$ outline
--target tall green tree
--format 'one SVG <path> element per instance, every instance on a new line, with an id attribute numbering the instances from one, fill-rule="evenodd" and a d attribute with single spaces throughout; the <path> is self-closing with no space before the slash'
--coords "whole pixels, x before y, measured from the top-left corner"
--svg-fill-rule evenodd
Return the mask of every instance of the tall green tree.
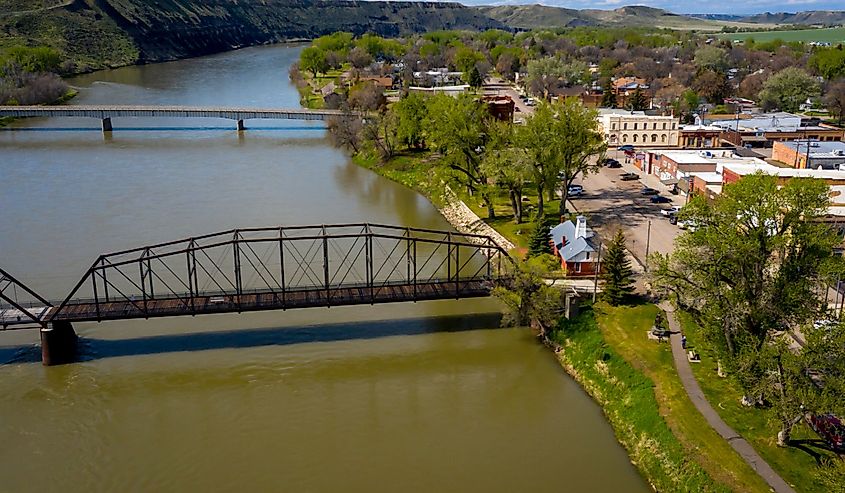
<path id="1" fill-rule="evenodd" d="M 300 55 L 300 67 L 303 69 L 312 73 L 313 77 L 317 77 L 318 73 L 323 73 L 328 70 L 328 62 L 326 56 L 326 52 L 316 46 L 310 46 L 303 49 Z"/>
<path id="2" fill-rule="evenodd" d="M 616 95 L 615 91 L 613 87 L 611 79 L 608 77 L 603 87 L 602 98 L 601 103 L 601 107 L 608 108 L 615 108 L 617 104 Z"/>
<path id="3" fill-rule="evenodd" d="M 530 237 L 529 242 L 527 255 L 529 258 L 544 254 L 548 254 L 551 253 L 549 241 L 551 239 L 550 230 L 553 222 L 541 216 L 534 217 L 534 228 Z"/>
<path id="4" fill-rule="evenodd" d="M 443 154 L 448 168 L 452 171 L 451 175 L 455 183 L 466 188 L 470 194 L 479 192 L 486 204 L 489 218 L 495 218 L 495 213 L 486 176 L 481 172 L 480 165 L 488 138 L 488 130 L 492 117 L 484 104 L 468 94 L 462 94 L 455 98 L 445 95 L 438 95 L 431 98 L 428 103 L 429 116 L 427 133 L 433 146 Z"/>
<path id="5" fill-rule="evenodd" d="M 845 120 L 845 77 L 843 77 L 833 81 L 828 85 L 824 99 L 824 102 L 828 110 L 837 120 L 841 126 Z"/>
<path id="6" fill-rule="evenodd" d="M 829 205 L 829 188 L 823 180 L 793 178 L 780 187 L 776 177 L 755 173 L 725 187 L 722 193 L 712 204 L 697 196 L 683 210 L 679 217 L 697 225 L 696 230 L 680 235 L 672 255 L 654 255 L 653 287 L 672 296 L 680 307 L 692 313 L 726 369 L 736 377 L 744 392 L 746 401 L 756 401 L 760 383 L 768 373 L 762 353 L 781 334 L 809 324 L 823 315 L 823 299 L 817 295 L 818 288 L 828 285 L 842 270 L 842 259 L 833 252 L 843 238 L 823 221 Z"/>
<path id="7" fill-rule="evenodd" d="M 511 281 L 508 286 L 499 286 L 494 289 L 493 294 L 501 300 L 505 307 L 504 317 L 502 323 L 507 326 L 527 326 L 533 319 L 548 327 L 559 317 L 559 313 L 562 303 L 562 291 L 546 284 L 543 280 L 544 272 L 536 264 L 528 262 L 520 262 L 514 266 Z"/>
<path id="8" fill-rule="evenodd" d="M 490 126 L 488 143 L 480 167 L 481 172 L 498 188 L 507 192 L 510 200 L 515 222 L 519 224 L 523 222 L 523 208 L 522 197 L 525 184 L 531 179 L 531 168 L 524 150 L 514 147 L 515 128 L 508 122 L 493 121 Z"/>
<path id="9" fill-rule="evenodd" d="M 818 81 L 804 70 L 796 67 L 787 67 L 768 78 L 763 84 L 763 88 L 759 94 L 759 102 L 764 109 L 769 110 L 777 108 L 783 111 L 792 112 L 797 111 L 800 105 L 808 99 L 820 96 L 820 87 Z"/>
<path id="10" fill-rule="evenodd" d="M 644 110 L 648 108 L 648 102 L 646 96 L 638 85 L 634 92 L 631 96 L 628 105 L 632 111 L 640 111 Z"/>
<path id="11" fill-rule="evenodd" d="M 466 83 L 475 89 L 480 88 L 483 84 L 483 79 L 477 67 L 473 65 L 468 74 L 466 78 Z"/>
<path id="12" fill-rule="evenodd" d="M 622 231 L 618 230 L 602 256 L 602 266 L 601 279 L 604 281 L 602 295 L 603 300 L 614 306 L 621 305 L 633 293 L 634 287 L 633 274 L 630 261 L 627 255 L 626 239 Z"/>
<path id="13" fill-rule="evenodd" d="M 561 185 L 562 195 L 559 210 L 561 216 L 567 212 L 566 203 L 568 199 L 568 190 L 575 180 L 581 177 L 598 171 L 607 146 L 599 129 L 596 110 L 585 107 L 578 98 L 568 98 L 555 105 L 556 119 L 553 129 L 557 136 L 554 142 L 559 160 L 559 167 L 553 179 L 558 179 Z"/>
<path id="14" fill-rule="evenodd" d="M 425 97 L 417 93 L 409 93 L 391 107 L 391 111 L 395 112 L 398 120 L 397 127 L 397 136 L 399 140 L 409 148 L 422 148 L 425 144 L 425 126 L 428 114 L 426 101 Z"/>
<path id="15" fill-rule="evenodd" d="M 545 191 L 547 184 L 554 184 L 561 163 L 560 158 L 559 138 L 555 129 L 556 121 L 556 116 L 552 105 L 542 101 L 536 108 L 534 112 L 526 117 L 525 124 L 518 128 L 516 140 L 518 146 L 524 150 L 532 171 L 532 179 L 537 189 L 538 194 L 537 203 L 537 213 L 539 217 L 543 217 L 545 213 Z"/>

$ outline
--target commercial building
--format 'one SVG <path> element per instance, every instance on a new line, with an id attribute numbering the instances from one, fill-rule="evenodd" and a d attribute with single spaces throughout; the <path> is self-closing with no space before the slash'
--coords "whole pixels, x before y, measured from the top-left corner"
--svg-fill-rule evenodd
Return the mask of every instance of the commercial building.
<path id="1" fill-rule="evenodd" d="M 724 130 L 721 139 L 735 146 L 750 147 L 772 147 L 774 143 L 780 141 L 807 140 L 814 140 L 822 142 L 835 141 L 842 141 L 845 134 L 845 130 L 821 123 L 815 119 L 808 119 L 794 114 L 783 112 L 775 112 L 755 115 L 739 114 L 732 116 L 726 114 L 724 119 L 713 116 L 708 117 L 709 125 L 719 127 Z"/>
<path id="2" fill-rule="evenodd" d="M 678 145 L 679 123 L 678 117 L 647 115 L 642 111 L 633 111 L 618 109 L 601 108 L 597 117 L 601 131 L 605 137 L 605 141 L 611 146 L 621 145 L 674 147 Z"/>
<path id="3" fill-rule="evenodd" d="M 723 145 L 721 136 L 724 131 L 721 127 L 712 125 L 694 124 L 696 125 L 681 125 L 679 135 L 679 147 L 684 148 L 706 148 L 719 147 Z"/>
<path id="4" fill-rule="evenodd" d="M 775 142 L 773 148 L 772 158 L 795 168 L 830 169 L 838 169 L 845 168 L 845 143 L 841 142 L 793 141 L 789 142 Z"/>

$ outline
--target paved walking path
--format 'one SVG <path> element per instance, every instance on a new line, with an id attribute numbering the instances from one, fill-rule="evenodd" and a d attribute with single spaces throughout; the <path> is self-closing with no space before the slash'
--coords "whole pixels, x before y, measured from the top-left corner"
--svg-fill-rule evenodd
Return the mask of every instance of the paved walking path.
<path id="1" fill-rule="evenodd" d="M 795 490 L 760 457 L 749 443 L 723 421 L 707 400 L 692 372 L 691 366 L 681 342 L 681 329 L 671 307 L 665 303 L 660 306 L 667 312 L 667 318 L 671 332 L 670 340 L 676 369 L 689 398 L 714 430 L 728 442 L 752 468 L 763 478 L 776 493 L 795 493 Z"/>

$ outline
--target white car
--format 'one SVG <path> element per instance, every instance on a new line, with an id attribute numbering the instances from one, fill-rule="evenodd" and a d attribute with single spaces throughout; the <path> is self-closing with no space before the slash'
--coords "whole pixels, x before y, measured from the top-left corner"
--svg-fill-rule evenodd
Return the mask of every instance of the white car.
<path id="1" fill-rule="evenodd" d="M 573 197 L 582 195 L 584 191 L 582 186 L 580 185 L 570 185 L 567 190 L 567 194 L 569 197 Z"/>
<path id="2" fill-rule="evenodd" d="M 690 220 L 681 220 L 676 223 L 679 228 L 687 230 L 691 232 L 695 232 L 698 228 L 698 225 L 694 222 Z"/>
<path id="3" fill-rule="evenodd" d="M 665 216 L 670 216 L 674 214 L 676 214 L 681 211 L 681 206 L 673 206 L 669 208 L 661 210 L 661 214 Z"/>

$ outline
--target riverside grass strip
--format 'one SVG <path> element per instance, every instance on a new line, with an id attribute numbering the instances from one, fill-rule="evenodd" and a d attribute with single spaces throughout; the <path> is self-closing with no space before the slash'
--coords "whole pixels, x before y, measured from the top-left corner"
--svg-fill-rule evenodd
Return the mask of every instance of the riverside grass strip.
<path id="1" fill-rule="evenodd" d="M 691 491 L 714 492 L 736 491 L 767 492 L 769 488 L 710 427 L 688 399 L 675 372 L 668 346 L 646 340 L 645 334 L 653 321 L 658 309 L 653 305 L 614 308 L 602 303 L 584 310 L 576 319 L 561 321 L 552 338 L 564 349 L 557 353 L 561 364 L 602 407 L 619 440 L 627 450 L 633 462 L 657 491 Z"/>

